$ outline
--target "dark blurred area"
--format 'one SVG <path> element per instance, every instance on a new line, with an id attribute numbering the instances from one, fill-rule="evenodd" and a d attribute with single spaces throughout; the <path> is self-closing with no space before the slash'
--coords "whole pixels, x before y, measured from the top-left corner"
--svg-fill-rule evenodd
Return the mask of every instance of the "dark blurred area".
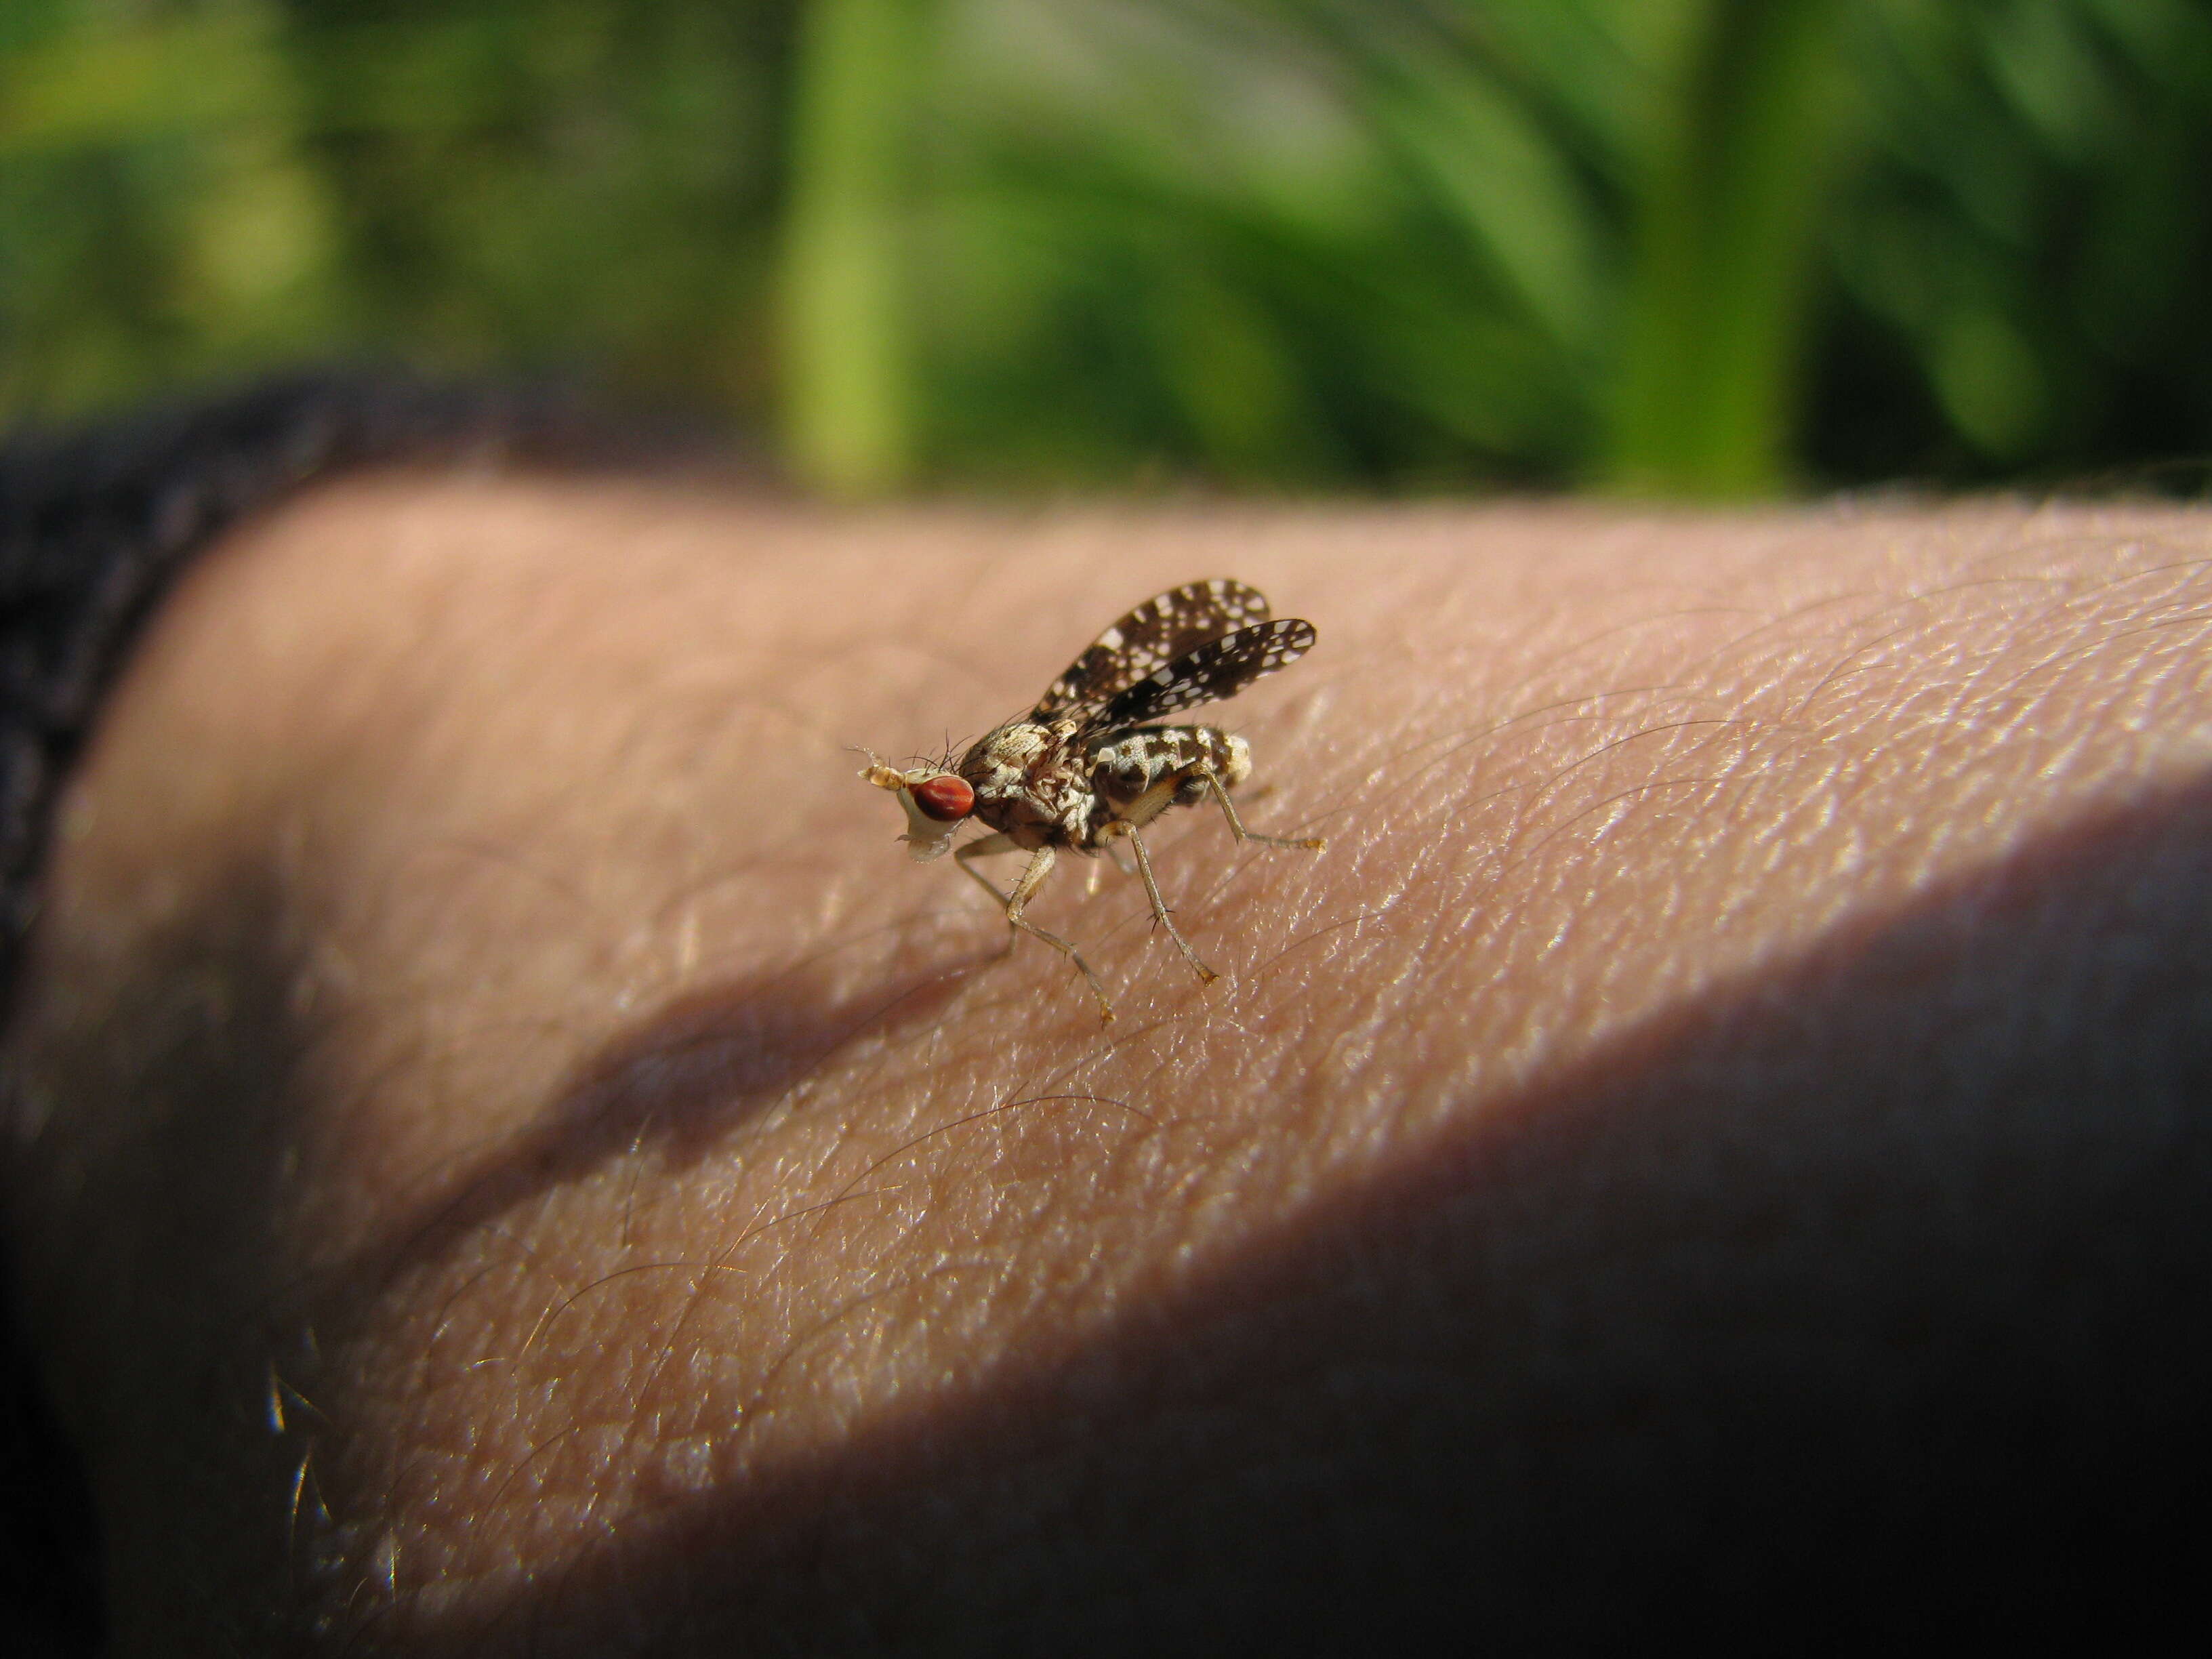
<path id="1" fill-rule="evenodd" d="M 1132 487 L 1176 480 L 1299 491 L 1566 486 L 1710 498 L 1889 480 L 2051 484 L 2142 477 L 2211 448 L 2212 15 L 2197 0 L 11 0 L 0 9 L 0 422 L 50 422 L 301 362 L 364 359 L 434 373 L 552 374 L 771 435 L 799 478 L 823 489 Z"/>

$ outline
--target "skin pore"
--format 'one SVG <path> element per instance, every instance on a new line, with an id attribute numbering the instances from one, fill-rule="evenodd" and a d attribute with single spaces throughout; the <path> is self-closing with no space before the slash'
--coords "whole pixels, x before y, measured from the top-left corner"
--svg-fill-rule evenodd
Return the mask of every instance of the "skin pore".
<path id="1" fill-rule="evenodd" d="M 24 1308 L 99 1498 L 118 1653 L 1218 1650 L 1292 1632 L 1349 1644 L 1444 1612 L 1489 1629 L 1608 1638 L 1696 1611 L 1877 1622 L 1905 1600 L 2063 1603 L 2090 1540 L 2155 1528 L 2206 1376 L 2175 1345 L 2202 1293 L 2212 810 L 2212 517 L 2161 507 L 1849 504 L 1723 517 L 1577 506 L 827 510 L 671 485 L 395 475 L 321 489 L 236 537 L 191 574 L 136 656 L 65 810 L 14 1033 L 9 1182 Z M 1029 914 L 1083 947 L 1115 1002 L 1110 1029 L 1066 963 L 1006 925 L 950 864 L 911 865 L 856 750 L 938 754 L 1022 709 L 1108 620 L 1152 592 L 1208 574 L 1247 580 L 1321 634 L 1310 658 L 1204 717 L 1251 740 L 1250 827 L 1328 840 L 1322 854 L 1235 844 L 1214 807 L 1172 812 L 1146 838 L 1176 922 L 1224 980 L 1203 988 L 1114 869 L 1066 858 Z"/>

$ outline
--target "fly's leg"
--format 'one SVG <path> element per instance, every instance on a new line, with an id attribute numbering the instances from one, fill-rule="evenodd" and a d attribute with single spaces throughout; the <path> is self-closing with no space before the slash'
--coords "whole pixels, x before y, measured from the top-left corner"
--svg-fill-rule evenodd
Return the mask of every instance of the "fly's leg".
<path id="1" fill-rule="evenodd" d="M 1110 822 L 1100 828 L 1097 836 L 1103 844 L 1111 837 L 1127 837 L 1134 854 L 1138 868 L 1156 917 L 1203 982 L 1212 983 L 1219 976 L 1202 961 L 1174 925 L 1156 880 L 1148 854 L 1134 825 L 1125 818 Z"/>
<path id="2" fill-rule="evenodd" d="M 1107 859 L 1122 875 L 1134 878 L 1138 873 L 1133 865 L 1124 860 L 1115 842 L 1109 841 L 1103 845 Z M 1086 896 L 1095 896 L 1101 884 L 1103 866 L 1092 862 L 1087 873 L 1085 891 Z"/>
<path id="3" fill-rule="evenodd" d="M 1201 765 L 1198 770 L 1224 811 L 1235 839 L 1280 848 L 1317 851 L 1324 848 L 1325 842 L 1320 838 L 1305 839 L 1279 837 L 1250 831 L 1244 826 L 1224 786 L 1211 768 Z"/>
<path id="4" fill-rule="evenodd" d="M 1000 889 L 968 860 L 977 856 L 991 856 L 1019 850 L 1011 837 L 1002 834 L 995 834 L 956 848 L 954 856 L 957 866 L 987 891 L 1003 912 L 1012 902 L 1011 896 Z M 1015 942 L 1017 928 L 1011 927 L 1000 955 L 1010 954 Z"/>
<path id="5" fill-rule="evenodd" d="M 1050 872 L 1056 860 L 1051 847 L 1037 848 L 1010 893 L 1001 891 L 968 861 L 973 858 L 1019 849 L 1009 836 L 995 834 L 955 849 L 956 862 L 1000 902 L 1010 927 L 1008 950 L 1012 948 L 1013 931 L 1025 932 L 1064 954 L 1084 975 L 1099 1006 L 1102 1023 L 1110 1023 L 1115 1017 L 1111 1003 L 1098 976 L 1073 943 L 1027 921 L 1023 912 Z"/>

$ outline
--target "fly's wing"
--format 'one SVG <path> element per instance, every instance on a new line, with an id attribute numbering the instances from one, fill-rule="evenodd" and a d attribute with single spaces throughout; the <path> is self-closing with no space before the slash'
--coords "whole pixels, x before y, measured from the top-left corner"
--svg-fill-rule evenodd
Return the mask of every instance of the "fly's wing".
<path id="1" fill-rule="evenodd" d="M 1194 654 L 1199 647 L 1265 621 L 1271 613 L 1267 600 L 1255 589 L 1231 579 L 1212 579 L 1173 588 L 1139 605 L 1109 627 L 1046 691 L 1028 718 L 1037 724 L 1070 718 L 1086 722 L 1118 696 L 1164 668 Z"/>
<path id="2" fill-rule="evenodd" d="M 1115 696 L 1101 713 L 1097 723 L 1102 728 L 1118 728 L 1157 720 L 1204 703 L 1231 698 L 1249 684 L 1298 659 L 1316 643 L 1316 629 L 1304 620 L 1285 619 L 1247 627 L 1209 642 L 1164 665 Z"/>

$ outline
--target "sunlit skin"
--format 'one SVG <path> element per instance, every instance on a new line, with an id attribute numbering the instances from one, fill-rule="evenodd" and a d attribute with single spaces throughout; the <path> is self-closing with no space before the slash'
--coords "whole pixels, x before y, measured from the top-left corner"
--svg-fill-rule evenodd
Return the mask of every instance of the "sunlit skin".
<path id="1" fill-rule="evenodd" d="M 1743 1609 L 1774 1561 L 1876 1616 L 1867 1557 L 1923 1536 L 1881 1504 L 1891 1469 L 1940 1495 L 1955 1447 L 2006 1427 L 1978 1536 L 2057 1551 L 2081 1509 L 2032 1485 L 2081 1390 L 2101 1401 L 2096 1467 L 2119 1480 L 2165 1396 L 2200 1379 L 2154 1337 L 2185 1325 L 2202 1160 L 2177 1118 L 2203 1000 L 2212 518 L 2187 509 L 1904 506 L 1705 516 L 1567 506 L 827 511 L 648 485 L 392 477 L 322 490 L 233 540 L 160 616 L 70 799 L 16 1028 L 10 1182 L 27 1317 L 98 1491 L 118 1653 L 586 1654 L 1115 1646 L 1302 1634 L 1345 1645 L 1437 1607 L 1498 1632 L 1650 1622 L 1726 1592 Z M 1002 949 L 1006 922 L 964 884 L 909 864 L 848 750 L 986 732 L 1134 595 L 1231 568 L 1320 622 L 1328 648 L 1217 711 L 1261 758 L 1243 810 L 1329 841 L 1318 859 L 1240 848 L 1210 808 L 1160 819 L 1149 852 L 1215 985 L 1184 971 L 1133 881 L 1048 887 L 1036 914 L 1083 945 L 1115 998 L 1109 1029 L 1051 951 Z"/>

